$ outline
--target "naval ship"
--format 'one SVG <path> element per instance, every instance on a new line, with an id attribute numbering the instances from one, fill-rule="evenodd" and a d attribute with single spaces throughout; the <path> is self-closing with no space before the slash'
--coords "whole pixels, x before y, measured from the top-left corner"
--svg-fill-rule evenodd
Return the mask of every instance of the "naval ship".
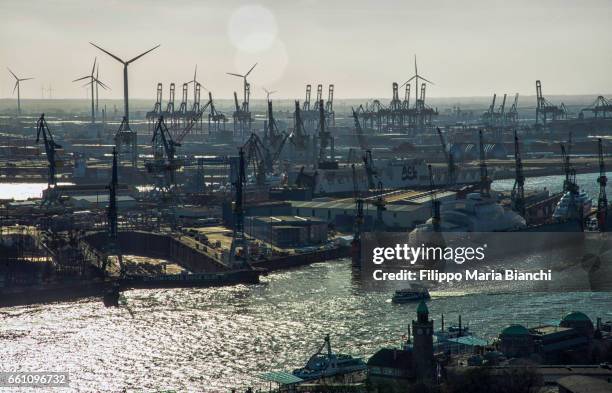
<path id="1" fill-rule="evenodd" d="M 381 182 L 385 189 L 415 188 L 430 187 L 430 181 L 427 163 L 423 160 L 413 159 L 380 159 L 374 161 L 371 169 L 377 180 Z M 344 194 L 352 193 L 354 189 L 352 165 L 335 165 L 327 167 L 320 167 L 314 171 L 302 171 L 288 174 L 290 181 L 305 175 L 311 179 L 314 184 L 312 185 L 313 193 L 317 195 Z M 469 168 L 459 169 L 455 175 L 455 184 L 472 184 L 480 181 L 479 167 Z M 367 169 L 361 164 L 355 164 L 355 179 L 358 189 L 363 190 L 369 188 Z M 434 166 L 433 171 L 435 185 L 442 186 L 449 184 L 446 166 Z"/>

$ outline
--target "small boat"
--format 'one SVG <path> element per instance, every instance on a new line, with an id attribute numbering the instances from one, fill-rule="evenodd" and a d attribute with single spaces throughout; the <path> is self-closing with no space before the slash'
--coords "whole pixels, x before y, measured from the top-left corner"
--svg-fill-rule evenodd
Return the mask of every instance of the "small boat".
<path id="1" fill-rule="evenodd" d="M 324 343 L 315 354 L 313 354 L 303 368 L 295 369 L 292 374 L 297 377 L 305 381 L 322 380 L 327 380 L 340 381 L 344 380 L 357 381 L 361 379 L 365 379 L 367 366 L 363 360 L 346 354 L 334 354 L 332 351 L 329 335 L 326 335 Z"/>
<path id="2" fill-rule="evenodd" d="M 414 284 L 412 284 L 409 288 L 405 289 L 396 290 L 392 298 L 392 302 L 398 304 L 407 303 L 425 299 L 425 300 L 430 299 L 430 295 L 428 290 L 426 287 Z"/>

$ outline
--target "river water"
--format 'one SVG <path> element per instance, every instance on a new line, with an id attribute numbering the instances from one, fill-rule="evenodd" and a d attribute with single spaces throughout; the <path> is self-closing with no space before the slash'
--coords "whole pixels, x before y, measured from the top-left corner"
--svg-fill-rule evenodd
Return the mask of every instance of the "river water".
<path id="1" fill-rule="evenodd" d="M 117 392 L 122 390 L 151 391 L 171 389 L 193 392 L 227 392 L 232 388 L 258 384 L 258 374 L 273 370 L 291 370 L 302 365 L 321 343 L 324 335 L 330 333 L 334 350 L 366 357 L 381 347 L 398 345 L 411 320 L 415 318 L 415 305 L 394 305 L 390 301 L 392 291 L 367 291 L 353 273 L 349 260 L 337 260 L 270 274 L 258 285 L 202 289 L 135 290 L 126 293 L 127 307 L 105 308 L 100 301 L 86 300 L 70 303 L 17 307 L 0 309 L 0 369 L 14 371 L 68 371 L 72 387 L 61 392 Z M 612 293 L 511 293 L 491 294 L 490 288 L 459 288 L 455 290 L 433 291 L 428 306 L 438 329 L 441 313 L 449 325 L 460 315 L 476 335 L 491 340 L 509 323 L 521 323 L 528 326 L 559 319 L 570 310 L 581 310 L 592 318 L 612 319 Z M 556 190 L 561 177 L 552 177 L 549 181 L 537 181 L 537 185 Z M 495 182 L 499 188 L 512 187 L 512 181 Z M 579 182 L 590 183 L 590 175 L 579 175 Z"/>

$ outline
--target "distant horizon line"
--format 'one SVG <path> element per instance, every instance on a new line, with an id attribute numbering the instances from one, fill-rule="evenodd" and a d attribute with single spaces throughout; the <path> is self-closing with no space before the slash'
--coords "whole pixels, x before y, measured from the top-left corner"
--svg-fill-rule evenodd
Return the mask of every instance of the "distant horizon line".
<path id="1" fill-rule="evenodd" d="M 596 97 L 600 96 L 607 97 L 612 97 L 612 93 L 564 93 L 560 94 L 546 94 L 546 97 Z M 471 98 L 485 98 L 492 99 L 493 95 L 448 96 L 429 96 L 428 99 L 448 99 Z M 21 100 L 44 100 L 48 101 L 55 100 L 91 100 L 91 98 L 64 97 L 42 98 L 31 98 L 21 97 Z M 334 101 L 343 100 L 355 100 L 390 99 L 393 98 L 389 96 L 381 97 L 342 97 L 334 96 Z M 295 100 L 304 101 L 303 97 L 299 98 L 283 97 L 276 97 L 270 101 Z M 104 98 L 100 97 L 98 101 L 123 101 L 123 98 Z M 129 100 L 150 100 L 155 101 L 155 98 L 130 97 Z M 214 100 L 228 100 L 233 101 L 234 97 L 214 97 Z M 251 97 L 250 101 L 265 101 L 266 97 L 258 98 Z M 0 100 L 16 100 L 18 97 L 0 97 Z M 536 97 L 536 94 L 519 95 L 519 99 L 522 97 Z M 515 93 L 508 93 L 508 97 L 513 98 Z M 200 102 L 207 102 L 209 99 L 204 99 Z M 497 94 L 498 99 L 504 95 Z M 191 97 L 188 101 L 194 101 Z M 166 98 L 161 101 L 167 101 Z M 315 101 L 313 98 L 311 102 Z"/>

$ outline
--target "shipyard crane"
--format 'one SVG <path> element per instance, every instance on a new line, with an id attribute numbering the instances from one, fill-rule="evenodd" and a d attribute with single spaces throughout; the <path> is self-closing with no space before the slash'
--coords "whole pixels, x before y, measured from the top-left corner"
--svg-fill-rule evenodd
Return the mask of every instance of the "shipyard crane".
<path id="1" fill-rule="evenodd" d="M 235 196 L 233 210 L 233 216 L 234 220 L 233 225 L 233 233 L 229 256 L 230 256 L 229 260 L 231 267 L 238 267 L 240 264 L 236 257 L 236 249 L 241 246 L 242 252 L 243 264 L 248 264 L 248 247 L 244 233 L 244 209 L 243 205 L 244 201 L 244 187 L 246 182 L 245 161 L 244 152 L 242 148 L 239 149 L 239 159 L 237 177 L 233 183 L 235 191 Z"/>
<path id="2" fill-rule="evenodd" d="M 182 167 L 182 163 L 176 159 L 176 147 L 181 146 L 180 142 L 173 139 L 167 127 L 163 116 L 160 116 L 153 133 L 152 142 L 154 153 L 154 160 L 144 164 L 148 172 L 159 175 L 163 175 L 164 182 L 162 187 L 164 191 L 169 191 L 175 184 L 175 171 Z"/>
<path id="3" fill-rule="evenodd" d="M 435 186 L 432 166 L 429 163 L 428 167 L 428 171 L 430 183 L 431 203 L 431 211 L 432 223 L 434 231 L 439 232 L 440 230 L 440 203 L 437 199 Z"/>
<path id="4" fill-rule="evenodd" d="M 36 143 L 39 143 L 41 135 L 44 143 L 47 160 L 49 164 L 48 181 L 48 187 L 55 186 L 56 184 L 56 170 L 58 163 L 56 160 L 57 149 L 61 149 L 62 147 L 54 141 L 53 136 L 44 117 L 44 112 L 37 121 L 37 134 Z"/>
<path id="5" fill-rule="evenodd" d="M 291 141 L 294 146 L 301 150 L 306 150 L 308 143 L 308 137 L 305 131 L 301 113 L 299 101 L 295 100 L 295 106 L 294 121 L 295 121 L 293 134 L 292 132 L 291 137 Z"/>
<path id="6" fill-rule="evenodd" d="M 482 130 L 479 130 L 479 139 L 480 157 L 479 161 L 480 171 L 480 190 L 481 196 L 486 197 L 490 197 L 490 192 L 491 180 L 488 176 L 485 154 L 485 146 L 483 140 L 483 134 Z"/>
<path id="7" fill-rule="evenodd" d="M 606 193 L 607 178 L 604 160 L 603 143 L 601 138 L 599 138 L 598 142 L 599 176 L 597 180 L 600 188 L 599 192 L 597 210 L 597 215 L 600 232 L 606 232 L 607 228 L 607 221 L 608 203 Z"/>
<path id="8" fill-rule="evenodd" d="M 454 157 L 447 145 L 441 130 L 438 126 L 437 131 L 440 141 L 442 150 L 446 161 L 448 166 L 448 185 L 452 186 L 455 184 L 455 180 L 456 176 L 455 177 L 456 168 L 454 162 Z"/>
<path id="9" fill-rule="evenodd" d="M 252 163 L 257 186 L 262 186 L 265 184 L 267 168 L 266 167 L 269 161 L 268 157 L 269 153 L 257 134 L 253 132 L 241 148 L 241 149 L 245 154 L 245 161 L 247 166 Z"/>
<path id="10" fill-rule="evenodd" d="M 281 132 L 280 132 L 276 121 L 273 114 L 273 110 L 272 101 L 268 100 L 268 116 L 266 128 L 266 132 L 264 135 L 264 142 L 269 148 L 276 149 L 278 148 L 285 138 L 285 135 Z"/>
<path id="11" fill-rule="evenodd" d="M 319 142 L 320 146 L 319 153 L 319 166 L 323 165 L 323 166 L 331 168 L 336 167 L 337 169 L 337 163 L 335 160 L 334 142 L 330 132 L 325 128 L 325 124 L 326 120 L 323 100 L 321 99 L 318 106 L 319 114 Z M 327 161 L 325 151 L 328 146 L 330 147 L 330 161 Z"/>
<path id="12" fill-rule="evenodd" d="M 514 145 L 515 167 L 515 182 L 511 193 L 512 209 L 518 213 L 526 219 L 526 211 L 524 189 L 525 177 L 523 171 L 522 159 L 521 159 L 519 141 L 516 129 L 514 132 Z"/>

